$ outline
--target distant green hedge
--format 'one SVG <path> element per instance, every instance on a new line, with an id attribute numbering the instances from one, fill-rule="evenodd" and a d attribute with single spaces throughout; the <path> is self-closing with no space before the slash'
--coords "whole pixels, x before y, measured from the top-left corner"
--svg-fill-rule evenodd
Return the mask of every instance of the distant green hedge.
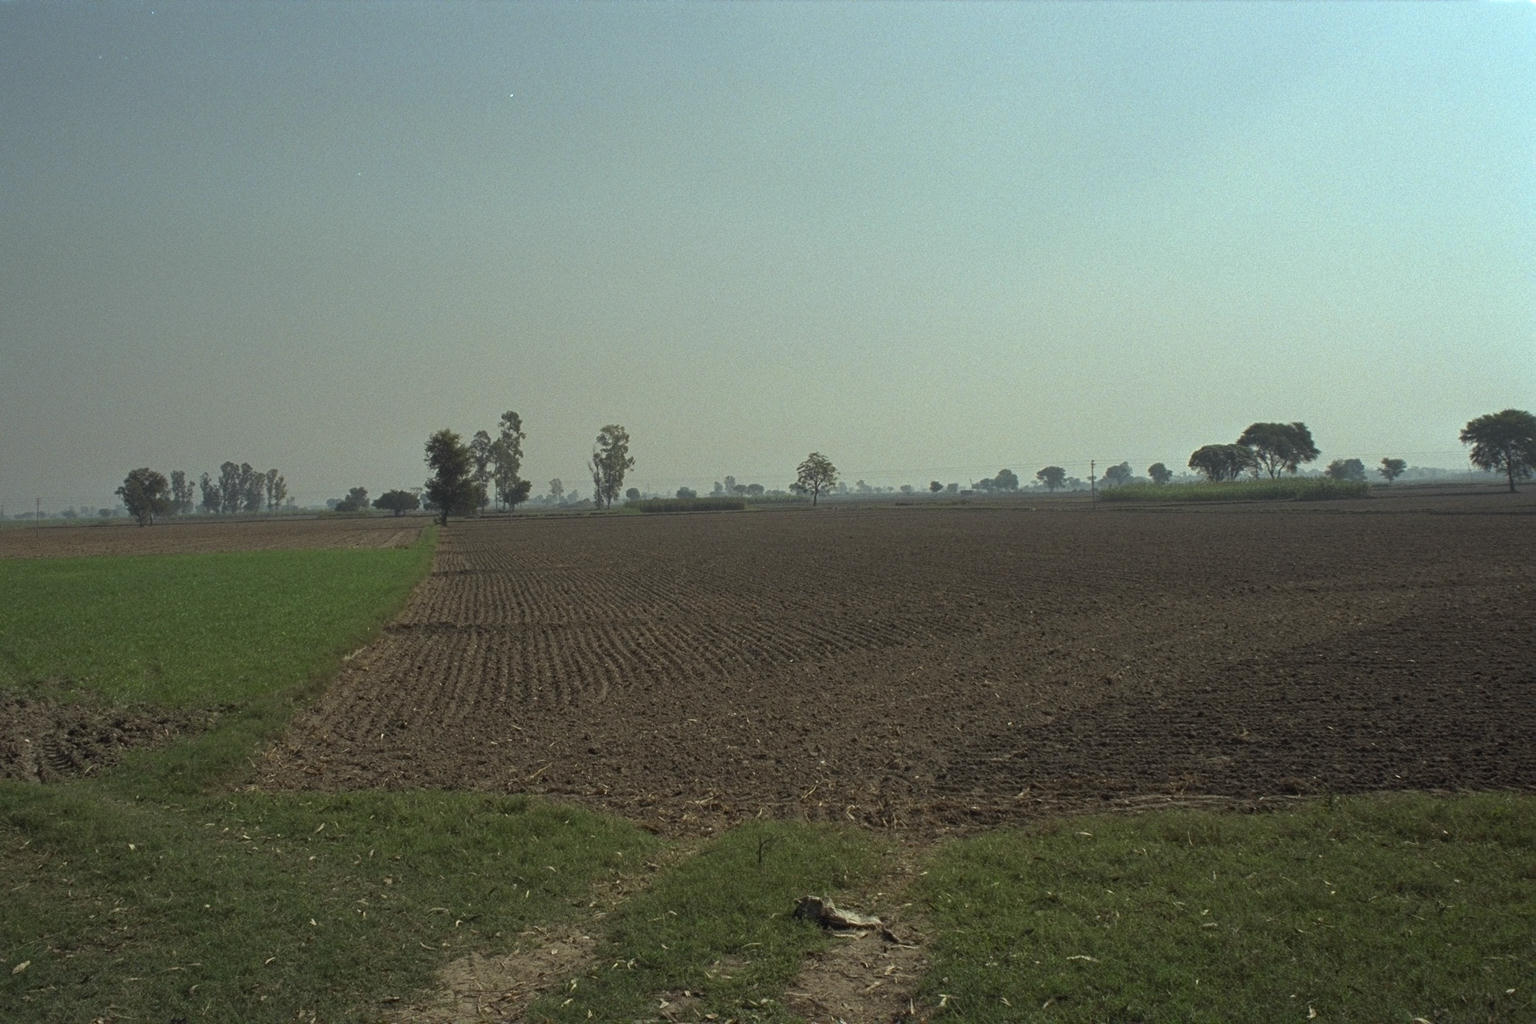
<path id="1" fill-rule="evenodd" d="M 700 498 L 676 498 L 648 499 L 627 502 L 623 508 L 646 514 L 690 512 L 701 511 L 743 511 L 746 507 L 746 499 L 729 497 L 702 497 Z"/>
<path id="2" fill-rule="evenodd" d="M 1365 497 L 1369 491 L 1368 483 L 1308 477 L 1285 477 L 1287 478 L 1159 485 L 1151 484 L 1133 484 L 1105 489 L 1099 492 L 1100 500 L 1120 502 L 1169 502 L 1271 500 L 1315 501 Z"/>

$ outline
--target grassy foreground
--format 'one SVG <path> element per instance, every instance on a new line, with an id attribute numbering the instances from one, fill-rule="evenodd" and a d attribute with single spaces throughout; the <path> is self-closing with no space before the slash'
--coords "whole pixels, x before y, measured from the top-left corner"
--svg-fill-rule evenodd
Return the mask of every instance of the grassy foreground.
<path id="1" fill-rule="evenodd" d="M 946 1003 L 954 1021 L 1269 1021 L 1286 1020 L 1478 1022 L 1536 1020 L 1536 802 L 1529 796 L 1489 794 L 1451 798 L 1395 794 L 1322 802 L 1279 813 L 1244 815 L 1183 811 L 1129 818 L 1071 819 L 1036 833 L 1002 832 L 956 845 L 937 856 L 920 890 L 938 928 L 926 1001 Z"/>
<path id="2" fill-rule="evenodd" d="M 1536 1019 L 1536 797 L 1509 794 L 1338 799 L 1259 816 L 1177 811 L 1126 818 L 1066 820 L 1028 831 L 1002 831 L 917 852 L 919 881 L 881 906 L 872 894 L 890 887 L 888 840 L 869 833 L 790 823 L 753 823 L 696 845 L 667 844 L 621 821 L 522 797 L 460 793 L 263 793 L 240 786 L 247 759 L 281 728 L 294 707 L 397 608 L 428 566 L 429 543 L 407 551 L 301 552 L 0 563 L 3 582 L 33 596 L 0 608 L 0 692 L 219 710 L 212 730 L 93 778 L 58 785 L 0 783 L 0 872 L 7 888 L 0 923 L 0 1018 L 9 1021 L 380 1021 L 430 1001 L 436 971 L 467 953 L 507 953 L 525 929 L 569 927 L 593 936 L 591 954 L 522 1013 L 528 1021 L 659 1020 L 659 999 L 687 992 L 689 1019 L 790 1022 L 784 1001 L 807 954 L 835 940 L 791 915 L 794 897 L 812 892 L 896 917 L 901 933 L 922 938 L 932 966 L 911 999 L 916 1019 L 943 1021 L 1524 1021 Z M 647 885 L 621 900 L 608 886 L 645 877 Z"/>

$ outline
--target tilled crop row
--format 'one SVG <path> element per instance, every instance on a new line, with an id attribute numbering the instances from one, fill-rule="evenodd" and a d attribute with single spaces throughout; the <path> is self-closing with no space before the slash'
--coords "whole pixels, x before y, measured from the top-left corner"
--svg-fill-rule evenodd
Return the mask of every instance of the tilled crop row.
<path id="1" fill-rule="evenodd" d="M 444 533 L 434 571 L 380 641 L 360 655 L 265 760 L 271 786 L 426 786 L 544 792 L 626 814 L 660 829 L 699 830 L 762 814 L 930 830 L 984 826 L 1072 808 L 1222 801 L 1251 805 L 1305 794 L 1395 788 L 1536 788 L 1536 636 L 1536 557 L 1529 542 L 1536 502 L 1490 495 L 1438 505 L 1377 499 L 1336 506 L 1235 506 L 1195 511 L 1060 506 L 896 507 L 657 517 L 604 517 L 455 523 Z"/>

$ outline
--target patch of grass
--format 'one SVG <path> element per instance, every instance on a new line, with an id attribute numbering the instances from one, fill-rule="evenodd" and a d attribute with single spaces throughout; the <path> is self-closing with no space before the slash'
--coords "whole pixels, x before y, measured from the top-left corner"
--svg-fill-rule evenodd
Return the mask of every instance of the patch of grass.
<path id="1" fill-rule="evenodd" d="M 953 845 L 937 857 L 920 891 L 940 931 L 922 998 L 945 1021 L 1309 1020 L 1431 1021 L 1441 1023 L 1536 1020 L 1532 921 L 1536 919 L 1536 797 L 1499 794 L 1444 798 L 1403 794 L 1341 800 L 1281 813 L 1244 816 L 1179 811 L 1133 818 L 1071 820 L 1043 832 L 1002 832 Z"/>
<path id="2" fill-rule="evenodd" d="M 1099 500 L 1109 502 L 1132 502 L 1267 501 L 1283 500 L 1310 501 L 1366 497 L 1370 491 L 1367 483 L 1308 477 L 1285 477 L 1276 479 L 1248 480 L 1157 485 L 1153 484 L 1131 484 L 1103 489 L 1099 493 Z"/>
<path id="3" fill-rule="evenodd" d="M 217 711 L 216 724 L 163 751 L 134 752 L 109 783 L 133 792 L 193 791 L 220 783 L 245 765 L 250 752 L 283 728 L 298 704 L 334 672 L 343 656 L 362 645 L 403 606 L 415 584 L 429 572 L 436 532 L 429 527 L 411 548 L 277 551 L 17 560 L 0 561 L 0 590 L 17 596 L 0 606 L 0 688 L 62 702 L 95 701 L 109 704 Z"/>
<path id="4" fill-rule="evenodd" d="M 96 785 L 36 786 L 0 785 L 0 857 L 6 866 L 7 902 L 0 924 L 0 1004 L 13 1021 L 174 1020 L 373 1020 L 396 999 L 409 1002 L 447 961 L 468 951 L 510 947 L 518 930 L 563 919 L 584 905 L 593 881 L 643 858 L 657 841 L 621 821 L 530 800 L 479 794 L 371 792 L 342 794 L 240 793 L 201 797 L 171 805 L 115 795 Z"/>
<path id="5" fill-rule="evenodd" d="M 373 633 L 398 610 L 431 563 L 432 537 L 427 535 L 407 549 L 272 551 L 201 554 L 10 560 L 0 562 L 0 591 L 8 596 L 0 607 L 0 687 L 59 699 L 84 689 L 117 704 L 147 704 L 173 708 L 225 706 L 284 691 L 308 682 Z"/>
<path id="6" fill-rule="evenodd" d="M 809 894 L 835 896 L 873 876 L 884 849 L 870 834 L 800 824 L 755 822 L 721 835 L 628 902 L 613 916 L 611 928 L 594 958 L 595 967 L 571 981 L 560 993 L 540 999 L 525 1016 L 528 1021 L 651 1020 L 661 997 L 678 1003 L 682 1018 L 748 1021 L 789 1021 L 778 999 L 800 969 L 805 956 L 829 941 L 818 925 L 792 917 L 796 898 Z"/>

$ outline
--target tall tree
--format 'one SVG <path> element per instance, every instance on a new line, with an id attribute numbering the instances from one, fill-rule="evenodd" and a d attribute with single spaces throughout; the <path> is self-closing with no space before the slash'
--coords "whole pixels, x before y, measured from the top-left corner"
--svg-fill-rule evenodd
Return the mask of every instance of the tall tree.
<path id="1" fill-rule="evenodd" d="M 1405 460 L 1396 458 L 1384 457 L 1377 471 L 1389 484 L 1405 472 L 1407 465 Z"/>
<path id="2" fill-rule="evenodd" d="M 1250 425 L 1237 440 L 1237 444 L 1247 447 L 1254 453 L 1257 466 L 1266 471 L 1271 479 L 1277 478 L 1280 472 L 1295 473 L 1300 464 L 1316 459 L 1319 453 L 1305 424 L 1300 422 L 1290 423 L 1255 423 Z"/>
<path id="3" fill-rule="evenodd" d="M 1050 493 L 1065 485 L 1066 475 L 1064 468 L 1057 466 L 1048 466 L 1036 472 L 1036 479 L 1045 485 Z"/>
<path id="4" fill-rule="evenodd" d="M 559 503 L 564 493 L 564 486 L 561 478 L 552 478 L 549 483 L 549 493 L 551 498 Z"/>
<path id="5" fill-rule="evenodd" d="M 993 485 L 997 490 L 1008 491 L 1016 491 L 1019 486 L 1019 478 L 1011 469 L 1003 468 L 993 479 Z"/>
<path id="6" fill-rule="evenodd" d="M 266 487 L 265 474 L 257 471 L 248 463 L 242 463 L 239 468 L 242 509 L 249 513 L 260 512 L 263 505 Z"/>
<path id="7" fill-rule="evenodd" d="M 623 425 L 611 424 L 602 428 L 597 435 L 591 458 L 588 465 L 593 479 L 595 496 L 599 505 L 611 508 L 614 501 L 622 491 L 625 473 L 634 465 L 634 458 L 628 455 L 630 438 Z"/>
<path id="8" fill-rule="evenodd" d="M 1515 480 L 1529 478 L 1536 469 L 1536 417 L 1529 412 L 1512 408 L 1479 417 L 1468 422 L 1460 433 L 1461 443 L 1473 445 L 1469 457 L 1472 463 L 1489 472 L 1504 470 L 1507 476 L 1509 492 L 1515 492 Z"/>
<path id="9" fill-rule="evenodd" d="M 817 503 L 820 494 L 837 484 L 838 471 L 829 458 L 818 452 L 812 452 L 797 468 L 797 477 L 793 487 L 797 492 L 810 494 L 813 499 L 813 508 Z"/>
<path id="10" fill-rule="evenodd" d="M 171 507 L 171 515 L 179 515 L 190 514 L 194 509 L 194 492 L 195 486 L 187 477 L 185 471 L 176 470 L 171 473 L 170 481 Z"/>
<path id="11" fill-rule="evenodd" d="M 472 478 L 480 487 L 480 505 L 484 506 L 487 502 L 491 477 L 490 467 L 493 459 L 492 448 L 492 440 L 488 432 L 481 430 L 474 434 L 469 444 L 473 466 Z"/>
<path id="12" fill-rule="evenodd" d="M 265 474 L 266 499 L 269 512 L 275 511 L 279 509 L 287 495 L 285 479 L 276 468 L 269 468 Z"/>
<path id="13" fill-rule="evenodd" d="M 204 472 L 200 478 L 199 485 L 201 492 L 201 505 L 204 511 L 211 514 L 216 514 L 220 512 L 222 507 L 222 495 L 220 485 L 214 482 L 208 473 Z"/>
<path id="14" fill-rule="evenodd" d="M 130 471 L 121 486 L 114 492 L 122 498 L 124 505 L 141 527 L 152 525 L 156 515 L 169 515 L 171 507 L 171 495 L 170 486 L 164 475 L 146 467 Z"/>
<path id="15" fill-rule="evenodd" d="M 1148 475 L 1156 485 L 1164 485 L 1171 481 L 1173 474 L 1162 462 L 1157 462 L 1148 467 Z"/>
<path id="16" fill-rule="evenodd" d="M 431 435 L 425 445 L 425 459 L 433 474 L 426 483 L 426 492 L 429 502 L 439 511 L 439 522 L 446 527 L 451 515 L 466 515 L 476 510 L 482 493 L 473 478 L 473 463 L 470 450 L 457 433 L 445 428 Z"/>
<path id="17" fill-rule="evenodd" d="M 225 514 L 232 514 L 239 511 L 243 495 L 242 483 L 239 464 L 232 461 L 225 461 L 220 467 L 219 491 L 221 498 L 220 511 Z"/>
<path id="18" fill-rule="evenodd" d="M 523 455 L 522 444 L 527 435 L 523 432 L 520 416 L 514 411 L 510 410 L 502 414 L 498 425 L 499 435 L 491 444 L 491 456 L 494 467 L 492 475 L 498 501 L 505 507 L 512 508 L 527 499 L 531 492 L 531 482 L 520 478 L 519 473 Z"/>

